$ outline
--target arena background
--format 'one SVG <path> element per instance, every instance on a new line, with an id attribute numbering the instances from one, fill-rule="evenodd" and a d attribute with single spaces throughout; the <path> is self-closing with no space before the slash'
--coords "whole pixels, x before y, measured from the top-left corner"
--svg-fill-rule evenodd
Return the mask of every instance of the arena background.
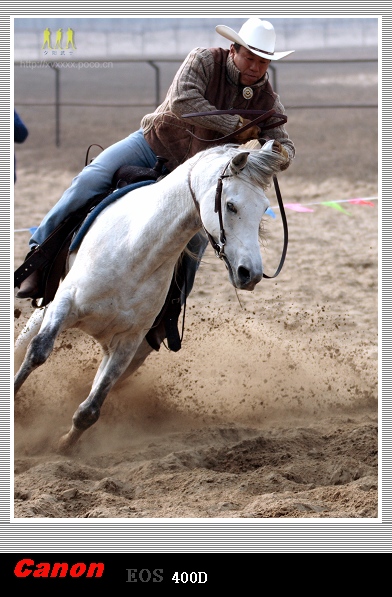
<path id="1" fill-rule="evenodd" d="M 15 518 L 288 518 L 375 518 L 379 517 L 378 482 L 378 58 L 377 19 L 271 19 L 277 29 L 278 50 L 295 49 L 296 53 L 275 65 L 274 81 L 288 114 L 288 129 L 297 149 L 296 160 L 279 180 L 285 203 L 297 203 L 313 211 L 301 212 L 287 209 L 290 239 L 285 268 L 275 281 L 263 281 L 253 293 L 234 293 L 222 264 L 208 250 L 188 303 L 183 349 L 175 355 L 164 350 L 152 355 L 135 377 L 117 388 L 106 401 L 101 421 L 87 434 L 74 457 L 59 457 L 52 446 L 69 423 L 73 412 L 86 395 L 100 356 L 94 342 L 73 331 L 64 336 L 46 365 L 32 375 L 23 388 L 15 405 Z M 229 44 L 214 33 L 215 19 L 60 19 L 15 19 L 14 105 L 30 129 L 27 142 L 15 148 L 18 175 L 14 195 L 14 267 L 23 261 L 30 233 L 83 166 L 87 147 L 94 142 L 107 147 L 138 127 L 142 116 L 156 106 L 156 71 L 148 61 L 160 68 L 160 101 L 179 65 L 191 47 Z M 73 55 L 53 56 L 51 60 L 86 63 L 81 68 L 49 67 L 42 48 L 44 28 L 74 30 L 76 51 Z M 282 244 L 280 218 L 265 221 L 268 241 L 263 254 L 266 270 L 272 273 L 278 262 Z M 15 299 L 15 334 L 33 312 L 29 302 Z M 242 19 L 222 19 L 224 23 L 238 30 Z"/>

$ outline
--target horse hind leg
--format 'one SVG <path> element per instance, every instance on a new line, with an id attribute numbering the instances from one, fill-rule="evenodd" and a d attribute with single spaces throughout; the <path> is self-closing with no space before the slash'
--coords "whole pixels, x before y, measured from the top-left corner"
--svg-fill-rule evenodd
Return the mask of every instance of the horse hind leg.
<path id="1" fill-rule="evenodd" d="M 58 445 L 58 452 L 63 453 L 68 452 L 87 429 L 97 422 L 100 416 L 101 408 L 108 394 L 116 383 L 122 376 L 129 366 L 141 341 L 139 337 L 138 342 L 125 343 L 113 350 L 107 351 L 94 379 L 90 393 L 86 400 L 79 405 L 72 418 L 72 425 L 69 431 L 60 438 Z"/>

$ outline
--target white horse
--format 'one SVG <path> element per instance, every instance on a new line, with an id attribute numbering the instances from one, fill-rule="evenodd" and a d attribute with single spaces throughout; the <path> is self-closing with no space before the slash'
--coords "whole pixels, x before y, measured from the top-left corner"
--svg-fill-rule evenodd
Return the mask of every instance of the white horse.
<path id="1" fill-rule="evenodd" d="M 220 257 L 224 260 L 234 287 L 251 291 L 264 275 L 259 242 L 259 227 L 270 202 L 264 193 L 270 185 L 272 177 L 279 169 L 283 158 L 273 150 L 271 140 L 258 150 L 229 145 L 212 148 L 197 154 L 158 182 L 132 191 L 104 209 L 87 232 L 79 248 L 71 257 L 69 271 L 61 283 L 54 299 L 45 309 L 36 309 L 16 341 L 15 365 L 18 370 L 15 376 L 15 394 L 33 370 L 43 364 L 52 352 L 56 338 L 66 329 L 79 328 L 92 337 L 101 345 L 104 355 L 94 379 L 90 393 L 74 413 L 70 430 L 59 440 L 59 451 L 65 451 L 72 447 L 86 429 L 98 420 L 104 400 L 117 381 L 133 373 L 143 362 L 152 349 L 144 338 L 153 324 L 165 301 L 177 260 L 193 236 L 203 228 Z M 215 212 L 216 190 L 221 188 L 221 208 Z"/>

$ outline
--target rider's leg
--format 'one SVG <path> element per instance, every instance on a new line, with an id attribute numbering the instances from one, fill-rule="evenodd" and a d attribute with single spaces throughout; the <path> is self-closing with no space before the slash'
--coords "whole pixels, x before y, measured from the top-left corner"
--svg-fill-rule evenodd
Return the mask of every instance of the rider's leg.
<path id="1" fill-rule="evenodd" d="M 187 248 L 191 253 L 191 255 L 185 253 L 183 257 L 186 280 L 186 284 L 184 284 L 182 294 L 182 303 L 184 303 L 185 295 L 189 296 L 193 286 L 197 270 L 200 264 L 203 255 L 208 245 L 208 240 L 206 236 L 203 232 L 199 232 L 188 242 Z"/>
<path id="2" fill-rule="evenodd" d="M 29 242 L 31 247 L 42 243 L 64 218 L 84 205 L 94 196 L 110 189 L 113 175 L 120 166 L 128 164 L 145 167 L 153 168 L 156 162 L 156 156 L 145 140 L 141 129 L 126 138 L 114 144 L 102 152 L 75 177 L 70 186 L 64 193 L 60 199 L 44 218 L 38 228 L 32 236 Z"/>
<path id="3" fill-rule="evenodd" d="M 153 168 L 156 162 L 156 156 L 145 140 L 141 129 L 116 143 L 105 150 L 81 171 L 73 180 L 71 185 L 64 193 L 60 199 L 44 218 L 39 226 L 30 239 L 29 244 L 31 249 L 42 243 L 69 214 L 84 206 L 91 198 L 110 189 L 113 175 L 120 166 L 128 164 L 144 167 Z M 34 297 L 38 290 L 40 272 L 37 270 L 22 282 L 20 289 L 16 296 L 20 298 Z"/>

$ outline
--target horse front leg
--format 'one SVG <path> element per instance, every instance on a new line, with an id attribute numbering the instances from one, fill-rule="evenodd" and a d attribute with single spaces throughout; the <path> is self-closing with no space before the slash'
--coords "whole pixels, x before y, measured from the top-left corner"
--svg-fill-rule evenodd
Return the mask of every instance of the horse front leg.
<path id="1" fill-rule="evenodd" d="M 74 423 L 68 433 L 61 437 L 58 443 L 58 452 L 66 452 L 75 444 L 86 428 L 92 425 L 95 421 L 94 420 L 88 425 L 83 425 L 83 420 L 79 429 Z M 89 396 L 79 407 L 75 413 L 73 419 L 76 419 L 76 416 L 81 407 L 86 404 L 88 399 L 93 397 L 98 389 L 99 380 L 107 364 L 109 357 L 109 355 L 105 352 L 94 378 Z M 102 401 L 103 403 L 104 398 L 103 396 Z"/>
<path id="2" fill-rule="evenodd" d="M 103 403 L 110 391 L 129 366 L 142 339 L 139 337 L 137 341 L 124 343 L 111 350 L 105 354 L 94 379 L 90 393 L 86 400 L 81 403 L 75 412 L 72 419 L 72 425 L 69 431 L 60 438 L 58 445 L 58 451 L 62 453 L 68 452 L 75 444 L 84 432 L 90 427 L 98 421 Z"/>
<path id="3" fill-rule="evenodd" d="M 44 309 L 36 309 L 33 313 L 15 341 L 14 352 L 14 372 L 17 373 L 26 355 L 27 350 L 32 338 L 36 336 L 42 324 L 45 312 Z"/>
<path id="4" fill-rule="evenodd" d="M 54 342 L 54 338 L 49 337 L 44 334 L 39 334 L 31 341 L 24 360 L 14 378 L 14 395 L 16 395 L 23 384 L 29 376 L 34 370 L 45 362 L 52 351 Z"/>
<path id="5" fill-rule="evenodd" d="M 14 391 L 15 395 L 26 380 L 33 371 L 44 363 L 52 352 L 55 340 L 64 328 L 70 309 L 68 301 L 64 301 L 56 310 L 54 309 L 48 313 L 47 317 L 44 321 L 39 332 L 31 341 L 27 349 L 25 357 L 14 378 Z M 28 333 L 34 334 L 40 320 L 38 315 L 30 332 L 26 332 L 26 338 L 22 338 L 20 342 L 23 350 L 23 344 L 28 337 Z"/>
<path id="6" fill-rule="evenodd" d="M 118 380 L 118 382 L 121 382 L 132 375 L 143 363 L 149 355 L 153 350 L 145 338 L 144 338 L 137 350 L 132 360 L 126 369 Z M 165 340 L 163 336 L 161 341 Z"/>

